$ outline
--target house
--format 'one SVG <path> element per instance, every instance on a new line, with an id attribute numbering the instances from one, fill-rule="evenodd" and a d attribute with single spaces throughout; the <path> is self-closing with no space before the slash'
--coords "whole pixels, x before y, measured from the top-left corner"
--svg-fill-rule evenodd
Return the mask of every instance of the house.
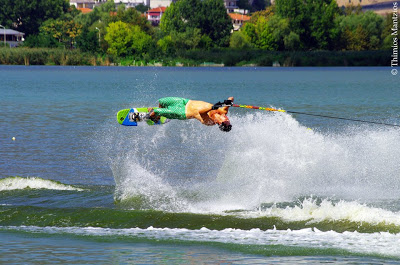
<path id="1" fill-rule="evenodd" d="M 229 13 L 230 18 L 231 16 L 233 26 L 233 30 L 236 31 L 240 29 L 243 25 L 246 22 L 250 20 L 250 16 L 249 16 L 242 14 L 233 13 Z"/>
<path id="2" fill-rule="evenodd" d="M 228 13 L 230 13 L 234 12 L 235 11 L 233 10 L 238 8 L 237 4 L 238 0 L 224 0 L 225 9 L 226 8 Z"/>
<path id="3" fill-rule="evenodd" d="M 159 25 L 161 20 L 162 15 L 165 13 L 166 7 L 159 7 L 151 9 L 146 12 L 146 17 L 149 22 L 151 22 L 152 25 Z"/>
<path id="4" fill-rule="evenodd" d="M 9 29 L 0 29 L 0 46 L 4 46 L 15 47 L 22 43 L 24 40 L 23 36 L 26 34 L 15 30 Z"/>

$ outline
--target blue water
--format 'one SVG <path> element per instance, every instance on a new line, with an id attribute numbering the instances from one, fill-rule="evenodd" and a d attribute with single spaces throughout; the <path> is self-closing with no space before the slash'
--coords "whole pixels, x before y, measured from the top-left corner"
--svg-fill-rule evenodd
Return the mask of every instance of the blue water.
<path id="1" fill-rule="evenodd" d="M 398 262 L 400 251 L 396 246 L 400 230 L 400 180 L 399 176 L 400 136 L 398 127 L 310 116 L 232 108 L 229 114 L 234 128 L 227 134 L 214 127 L 207 127 L 194 120 L 174 121 L 162 126 L 123 127 L 118 124 L 115 117 L 118 110 L 131 107 L 156 106 L 158 97 L 173 96 L 215 102 L 234 96 L 235 103 L 278 108 L 292 111 L 400 125 L 400 106 L 399 79 L 386 68 L 182 68 L 0 66 L 0 236 L 10 243 L 0 245 L 2 262 L 23 263 L 28 261 L 46 264 L 63 263 L 118 263 L 176 264 L 199 263 L 232 263 L 236 264 L 293 263 L 315 264 L 329 262 L 340 264 Z M 203 230 L 199 213 L 207 217 L 216 215 L 221 217 Z M 164 218 L 158 222 L 151 218 L 152 211 L 172 214 L 173 223 Z M 248 219 L 248 224 L 234 226 L 226 215 Z M 291 231 L 276 240 L 275 235 L 287 229 Z M 152 226 L 167 229 L 153 234 Z M 254 239 L 248 234 L 242 242 L 245 231 L 257 234 Z M 262 228 L 256 221 L 261 217 L 266 219 Z M 71 217 L 63 216 L 63 208 Z"/>

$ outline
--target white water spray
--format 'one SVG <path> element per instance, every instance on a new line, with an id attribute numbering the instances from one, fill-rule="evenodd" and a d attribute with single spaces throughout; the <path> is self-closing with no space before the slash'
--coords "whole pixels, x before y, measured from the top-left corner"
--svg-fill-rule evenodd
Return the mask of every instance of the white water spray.
<path id="1" fill-rule="evenodd" d="M 283 113 L 272 114 L 259 112 L 240 117 L 231 116 L 233 130 L 228 134 L 220 132 L 217 128 L 204 126 L 195 121 L 173 121 L 166 125 L 150 127 L 137 128 L 129 134 L 135 134 L 135 138 L 129 137 L 130 147 L 120 151 L 120 157 L 113 161 L 113 169 L 117 187 L 117 195 L 120 199 L 138 195 L 151 199 L 157 194 L 159 201 L 166 197 L 168 202 L 176 205 L 174 207 L 156 204 L 154 209 L 179 209 L 185 211 L 221 211 L 235 209 L 253 209 L 267 202 L 291 201 L 301 196 L 333 197 L 352 201 L 357 200 L 373 201 L 379 199 L 393 199 L 400 198 L 400 167 L 398 162 L 400 157 L 400 135 L 398 129 L 377 127 L 352 127 L 341 133 L 319 133 L 301 125 L 290 115 Z"/>

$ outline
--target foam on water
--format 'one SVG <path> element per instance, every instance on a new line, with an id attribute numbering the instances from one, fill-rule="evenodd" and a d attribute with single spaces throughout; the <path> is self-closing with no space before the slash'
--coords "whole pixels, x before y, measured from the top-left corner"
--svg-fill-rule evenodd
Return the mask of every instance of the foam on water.
<path id="1" fill-rule="evenodd" d="M 283 113 L 271 113 L 259 112 L 242 116 L 231 116 L 233 130 L 227 134 L 202 125 L 196 121 L 173 121 L 164 126 L 141 128 L 134 128 L 135 138 L 129 138 L 130 148 L 121 148 L 117 157 L 113 159 L 113 170 L 116 181 L 117 197 L 124 198 L 140 195 L 152 201 L 154 197 L 168 197 L 168 206 L 155 203 L 151 208 L 164 210 L 168 209 L 196 212 L 218 212 L 235 209 L 255 209 L 263 203 L 291 201 L 301 196 L 333 197 L 349 201 L 374 201 L 378 199 L 400 199 L 400 163 L 400 135 L 397 129 L 376 126 L 370 127 L 349 127 L 344 131 L 337 133 L 323 133 L 311 130 L 301 124 L 290 115 Z M 335 210 L 341 207 L 337 204 Z"/>
<path id="2" fill-rule="evenodd" d="M 348 232 L 339 233 L 332 231 L 323 232 L 315 228 L 310 228 L 298 230 L 280 230 L 272 229 L 263 231 L 259 229 L 244 230 L 238 229 L 211 230 L 204 227 L 198 230 L 181 229 L 173 228 L 156 228 L 150 227 L 146 229 L 135 228 L 125 229 L 118 229 L 87 227 L 83 228 L 77 227 L 63 227 L 9 226 L 2 226 L 0 229 L 5 230 L 15 230 L 33 233 L 62 234 L 71 234 L 85 236 L 113 237 L 118 236 L 129 238 L 139 238 L 154 240 L 173 240 L 199 242 L 215 242 L 231 244 L 248 245 L 278 245 L 325 249 L 341 249 L 354 253 L 395 257 L 400 258 L 400 234 L 392 234 L 384 232 L 376 233 L 368 233 Z"/>
<path id="3" fill-rule="evenodd" d="M 259 211 L 249 211 L 236 213 L 234 214 L 246 218 L 269 217 L 277 217 L 281 218 L 285 221 L 309 221 L 306 223 L 311 224 L 326 221 L 346 221 L 371 224 L 372 225 L 391 225 L 400 226 L 400 212 L 395 212 L 378 208 L 365 205 L 355 201 L 348 202 L 343 200 L 335 202 L 325 199 L 320 203 L 313 199 L 304 199 L 300 205 L 288 206 L 284 208 L 280 208 L 275 205 L 271 207 L 265 208 Z"/>
<path id="4" fill-rule="evenodd" d="M 225 162 L 216 181 L 226 186 L 228 191 L 225 196 L 225 201 L 241 201 L 245 208 L 251 208 L 262 202 L 279 201 L 289 201 L 296 197 L 311 194 L 324 197 L 329 197 L 333 196 L 349 200 L 359 199 L 374 200 L 378 198 L 393 199 L 400 197 L 400 165 L 396 162 L 400 157 L 400 135 L 397 129 L 357 128 L 351 128 L 347 131 L 339 134 L 324 134 L 312 131 L 301 125 L 289 115 L 283 114 L 268 117 L 258 114 L 242 118 L 239 122 L 247 124 L 237 130 L 241 141 L 237 141 L 225 158 Z"/>
<path id="5" fill-rule="evenodd" d="M 63 184 L 56 181 L 43 179 L 35 177 L 29 177 L 25 178 L 21 177 L 7 177 L 9 178 L 0 179 L 0 191 L 12 190 L 31 189 L 39 189 L 60 190 L 83 191 L 83 189 L 77 188 L 70 185 Z"/>
<path id="6" fill-rule="evenodd" d="M 158 176 L 146 170 L 140 165 L 137 163 L 129 163 L 130 159 L 128 158 L 116 166 L 113 167 L 113 172 L 115 176 L 123 176 L 123 178 L 116 178 L 115 200 L 126 203 L 133 199 L 138 199 L 134 202 L 139 203 L 138 208 L 151 208 L 169 211 L 178 211 L 185 209 L 186 203 L 182 198 L 180 200 L 172 186 L 165 182 Z"/>

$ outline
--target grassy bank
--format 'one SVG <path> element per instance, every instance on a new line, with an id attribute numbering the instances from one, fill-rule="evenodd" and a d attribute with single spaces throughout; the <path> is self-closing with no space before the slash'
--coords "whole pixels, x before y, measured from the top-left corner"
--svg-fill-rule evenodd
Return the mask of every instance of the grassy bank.
<path id="1" fill-rule="evenodd" d="M 220 50 L 218 51 L 188 51 L 181 54 L 180 57 L 199 63 L 206 61 L 209 61 L 217 63 L 222 63 L 226 66 L 241 66 L 245 65 L 266 66 L 278 65 L 281 66 L 386 66 L 390 65 L 391 51 L 314 51 L 284 52 L 280 52 L 256 50 L 251 50 L 247 51 L 241 50 Z"/>
<path id="2" fill-rule="evenodd" d="M 101 65 L 109 65 L 112 63 L 110 58 L 107 56 L 102 56 L 94 54 L 87 53 L 83 53 L 78 50 L 55 49 L 45 48 L 0 48 L 0 64 L 11 65 L 94 65 L 92 66 Z"/>
<path id="3" fill-rule="evenodd" d="M 86 53 L 75 50 L 40 48 L 0 48 L 0 64 L 13 65 L 80 65 L 103 66 L 115 65 L 128 66 L 274 66 L 379 66 L 389 66 L 391 51 L 315 51 L 283 52 L 256 50 L 243 50 L 221 49 L 205 51 L 199 50 L 180 51 L 175 56 L 167 56 L 144 60 L 132 57 L 115 58 L 105 55 Z"/>

